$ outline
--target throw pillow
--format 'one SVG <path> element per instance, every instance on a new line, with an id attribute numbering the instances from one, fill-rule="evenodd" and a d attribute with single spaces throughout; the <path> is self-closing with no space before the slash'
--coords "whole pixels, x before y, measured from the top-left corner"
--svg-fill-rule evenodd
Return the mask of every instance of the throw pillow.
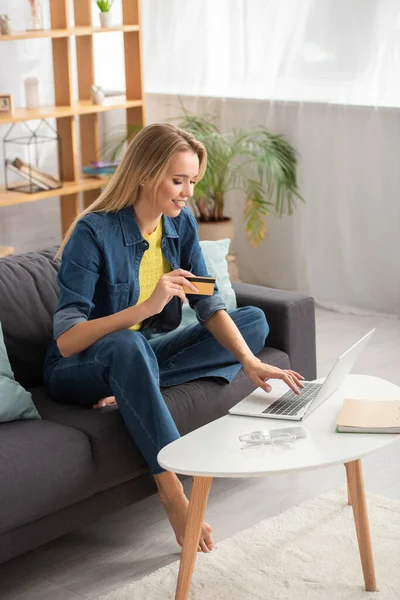
<path id="1" fill-rule="evenodd" d="M 229 279 L 228 266 L 226 259 L 228 252 L 230 240 L 228 239 L 213 241 L 199 241 L 203 254 L 209 275 L 215 277 L 219 292 L 224 300 L 228 311 L 237 308 L 236 296 Z M 182 319 L 180 328 L 197 322 L 196 312 L 190 308 L 189 304 L 184 304 L 182 308 Z"/>
<path id="2" fill-rule="evenodd" d="M 33 403 L 31 394 L 24 389 L 15 379 L 11 368 L 6 349 L 2 329 L 0 323 L 0 422 L 7 422 L 22 419 L 39 419 L 41 418 Z"/>

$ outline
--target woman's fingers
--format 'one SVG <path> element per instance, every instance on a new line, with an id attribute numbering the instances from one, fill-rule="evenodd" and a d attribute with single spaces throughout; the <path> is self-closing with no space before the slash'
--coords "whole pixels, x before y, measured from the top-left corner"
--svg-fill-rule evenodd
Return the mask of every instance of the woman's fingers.
<path id="1" fill-rule="evenodd" d="M 301 387 L 305 387 L 304 386 L 301 382 L 305 379 L 303 376 L 296 372 L 291 370 L 289 370 L 289 371 L 291 375 L 301 386 Z"/>
<path id="2" fill-rule="evenodd" d="M 291 373 L 289 375 L 290 379 L 294 382 L 295 385 L 301 389 L 304 388 L 304 385 L 301 380 L 299 380 L 296 376 Z"/>
<path id="3" fill-rule="evenodd" d="M 195 293 L 199 293 L 197 292 L 199 291 L 194 284 L 185 278 L 181 276 L 177 276 L 172 278 L 173 277 L 169 278 L 175 282 L 173 283 L 179 284 L 186 287 L 190 289 Z"/>
<path id="4" fill-rule="evenodd" d="M 182 286 L 178 284 L 171 283 L 168 290 L 172 291 L 173 295 L 175 296 L 179 296 L 181 299 L 183 303 L 187 303 L 187 298 Z"/>
<path id="5" fill-rule="evenodd" d="M 301 393 L 300 392 L 295 381 L 289 373 L 285 372 L 283 372 L 282 377 L 281 377 L 286 384 L 297 394 Z"/>
<path id="6" fill-rule="evenodd" d="M 188 277 L 193 277 L 193 274 L 190 272 L 186 270 L 182 269 L 175 269 L 177 270 L 170 271 L 168 275 L 179 275 L 185 277 L 190 276 Z"/>
<path id="7" fill-rule="evenodd" d="M 301 380 L 302 380 L 306 379 L 300 374 L 296 372 L 291 370 L 291 373 L 297 378 Z"/>
<path id="8" fill-rule="evenodd" d="M 263 377 L 258 377 L 258 386 L 268 393 L 271 392 L 272 388 L 266 381 L 261 378 Z"/>

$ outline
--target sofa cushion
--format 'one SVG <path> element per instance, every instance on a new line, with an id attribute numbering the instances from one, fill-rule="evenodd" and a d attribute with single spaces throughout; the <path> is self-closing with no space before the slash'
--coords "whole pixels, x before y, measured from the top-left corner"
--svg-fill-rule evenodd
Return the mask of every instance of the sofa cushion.
<path id="1" fill-rule="evenodd" d="M 43 387 L 31 388 L 33 400 L 42 418 L 79 430 L 87 434 L 89 440 L 96 473 L 96 478 L 98 489 L 103 490 L 126 481 L 147 471 L 146 463 L 138 451 L 124 424 L 119 411 L 114 407 L 102 409 L 95 409 L 79 406 L 58 403 L 50 398 Z"/>
<path id="2" fill-rule="evenodd" d="M 7 422 L 22 419 L 35 419 L 40 417 L 32 401 L 31 393 L 27 392 L 15 379 L 9 361 L 4 343 L 2 328 L 0 322 L 0 422 Z"/>
<path id="3" fill-rule="evenodd" d="M 227 310 L 230 311 L 237 308 L 236 296 L 231 283 L 228 270 L 228 264 L 226 258 L 229 249 L 230 239 L 223 239 L 221 240 L 204 240 L 200 241 L 200 245 L 209 275 L 216 278 L 216 282 L 218 290 L 224 301 Z M 185 327 L 193 323 L 198 322 L 195 310 L 190 307 L 189 302 L 182 305 L 182 319 L 179 327 Z"/>
<path id="4" fill-rule="evenodd" d="M 58 297 L 58 287 L 56 281 L 58 262 L 54 262 L 53 258 L 56 252 L 56 248 L 40 251 L 0 259 L 0 319 L 2 323 L 5 343 L 13 372 L 16 380 L 20 382 L 24 387 L 37 385 L 42 382 L 42 371 L 44 357 L 48 343 L 51 341 L 53 329 L 53 315 L 57 305 Z"/>
<path id="5" fill-rule="evenodd" d="M 78 429 L 86 433 L 90 441 L 96 472 L 98 489 L 103 490 L 126 481 L 147 471 L 146 464 L 129 435 L 118 409 L 114 407 L 99 409 L 60 404 L 49 398 L 43 388 L 31 389 L 34 402 L 43 418 Z M 226 414 L 231 407 L 256 388 L 250 381 L 241 370 L 230 385 L 217 378 L 205 378 L 161 390 L 179 430 L 182 435 Z M 265 348 L 257 355 L 264 361 L 282 368 L 290 368 L 288 356 L 279 350 Z"/>
<path id="6" fill-rule="evenodd" d="M 80 431 L 44 420 L 16 421 L 0 425 L 0 533 L 13 529 L 45 516 L 88 497 L 96 492 L 95 473 L 88 437 Z"/>

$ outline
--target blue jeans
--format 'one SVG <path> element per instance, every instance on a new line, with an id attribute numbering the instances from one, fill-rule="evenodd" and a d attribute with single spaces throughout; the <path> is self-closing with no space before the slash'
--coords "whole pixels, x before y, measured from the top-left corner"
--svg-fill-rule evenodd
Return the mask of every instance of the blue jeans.
<path id="1" fill-rule="evenodd" d="M 49 347 L 44 364 L 44 377 L 47 390 L 54 399 L 60 402 L 91 406 L 102 398 L 111 395 L 115 396 L 122 418 L 138 448 L 145 459 L 153 475 L 163 472 L 157 461 L 158 452 L 167 444 L 179 438 L 179 433 L 159 388 L 173 386 L 201 377 L 213 376 L 221 377 L 230 383 L 242 366 L 204 327 L 196 323 L 149 340 L 139 331 L 123 330 L 112 333 L 100 339 L 84 351 L 69 358 L 62 358 L 55 341 Z M 244 307 L 229 312 L 253 353 L 259 352 L 264 346 L 269 329 L 264 313 L 256 307 Z"/>

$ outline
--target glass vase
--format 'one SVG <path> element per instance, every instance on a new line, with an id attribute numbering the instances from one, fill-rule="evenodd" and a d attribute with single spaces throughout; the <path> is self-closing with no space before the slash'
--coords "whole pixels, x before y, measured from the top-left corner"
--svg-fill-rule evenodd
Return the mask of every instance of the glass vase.
<path id="1" fill-rule="evenodd" d="M 27 22 L 27 31 L 32 31 L 43 30 L 43 10 L 41 2 L 38 0 L 28 0 L 29 5 L 27 9 L 28 13 L 27 14 L 28 17 Z"/>

